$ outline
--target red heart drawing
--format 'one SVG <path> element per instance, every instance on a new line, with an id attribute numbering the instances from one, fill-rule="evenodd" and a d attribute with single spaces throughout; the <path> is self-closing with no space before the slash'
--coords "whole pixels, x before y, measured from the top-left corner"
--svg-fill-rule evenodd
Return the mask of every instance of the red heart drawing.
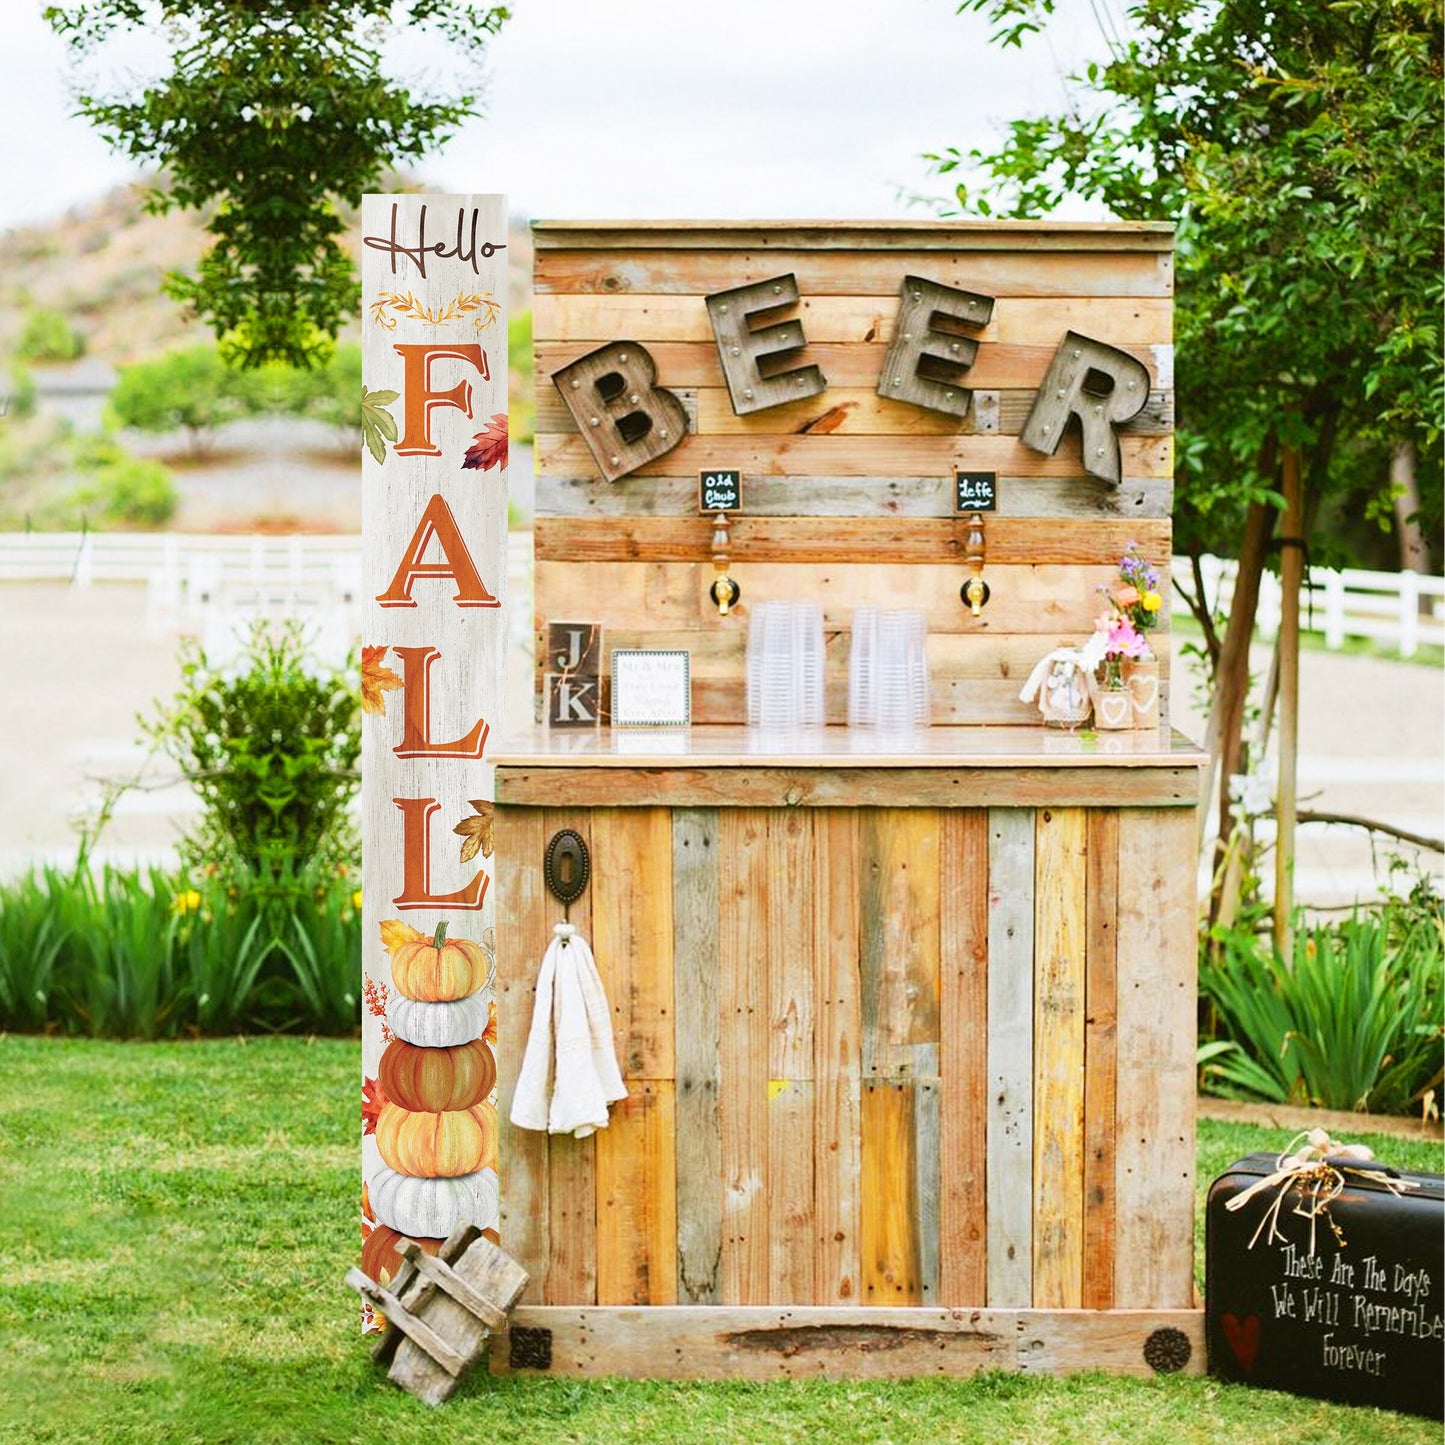
<path id="1" fill-rule="evenodd" d="M 1252 1314 L 1242 1320 L 1229 1312 L 1221 1316 L 1221 1327 L 1231 1350 L 1243 1371 L 1249 1374 L 1257 1357 L 1260 1341 L 1260 1319 Z"/>

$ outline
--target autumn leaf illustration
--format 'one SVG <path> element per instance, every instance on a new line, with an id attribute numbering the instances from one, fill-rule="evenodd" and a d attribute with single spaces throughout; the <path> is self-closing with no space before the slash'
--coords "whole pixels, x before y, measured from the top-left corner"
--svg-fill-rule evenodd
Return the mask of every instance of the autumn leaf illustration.
<path id="1" fill-rule="evenodd" d="M 382 945 L 388 953 L 393 953 L 398 946 L 404 943 L 419 941 L 428 936 L 398 918 L 380 922 L 380 933 Z"/>
<path id="2" fill-rule="evenodd" d="M 373 1134 L 381 1111 L 387 1101 L 378 1079 L 364 1079 L 362 1094 L 363 1098 L 362 1107 L 363 1135 Z"/>
<path id="3" fill-rule="evenodd" d="M 386 460 L 386 441 L 396 442 L 398 436 L 397 424 L 386 408 L 398 399 L 400 393 L 395 390 L 368 391 L 363 385 L 361 401 L 361 424 L 364 443 L 375 460 L 380 464 Z"/>
<path id="4" fill-rule="evenodd" d="M 451 830 L 464 839 L 460 852 L 460 862 L 469 862 L 480 851 L 484 857 L 491 857 L 494 845 L 493 838 L 494 811 L 492 803 L 480 800 L 468 800 L 475 812 L 473 816 L 465 818 Z"/>
<path id="5" fill-rule="evenodd" d="M 385 692 L 403 687 L 403 681 L 394 671 L 382 665 L 382 659 L 388 650 L 387 646 L 362 646 L 361 676 L 361 705 L 364 713 L 379 715 L 385 714 Z"/>
<path id="6" fill-rule="evenodd" d="M 485 430 L 475 435 L 473 443 L 467 450 L 462 465 L 464 469 L 474 469 L 489 470 L 495 467 L 505 468 L 508 464 L 508 414 L 501 413 L 494 415 Z"/>

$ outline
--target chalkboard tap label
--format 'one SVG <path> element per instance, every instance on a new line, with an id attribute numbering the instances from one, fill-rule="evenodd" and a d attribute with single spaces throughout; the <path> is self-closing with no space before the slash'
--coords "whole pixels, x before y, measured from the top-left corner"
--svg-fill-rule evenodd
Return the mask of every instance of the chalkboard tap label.
<path id="1" fill-rule="evenodd" d="M 994 511 L 997 504 L 997 474 L 993 472 L 955 470 L 956 493 L 955 510 L 959 513 Z"/>
<path id="2" fill-rule="evenodd" d="M 701 512 L 735 511 L 740 508 L 741 484 L 741 471 L 737 469 L 713 469 L 699 471 L 699 488 L 700 508 Z"/>

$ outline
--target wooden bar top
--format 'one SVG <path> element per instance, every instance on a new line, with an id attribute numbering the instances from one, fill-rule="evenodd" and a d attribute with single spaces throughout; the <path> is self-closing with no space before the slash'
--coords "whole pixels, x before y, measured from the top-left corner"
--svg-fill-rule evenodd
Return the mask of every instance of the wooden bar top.
<path id="1" fill-rule="evenodd" d="M 1173 729 L 1072 733 L 1042 726 L 940 726 L 903 733 L 834 726 L 786 731 L 733 725 L 700 725 L 689 728 L 552 730 L 544 728 L 506 737 L 488 755 L 497 768 L 787 768 L 791 769 L 982 768 L 1161 768 L 1200 767 L 1208 760 L 1205 751 Z"/>

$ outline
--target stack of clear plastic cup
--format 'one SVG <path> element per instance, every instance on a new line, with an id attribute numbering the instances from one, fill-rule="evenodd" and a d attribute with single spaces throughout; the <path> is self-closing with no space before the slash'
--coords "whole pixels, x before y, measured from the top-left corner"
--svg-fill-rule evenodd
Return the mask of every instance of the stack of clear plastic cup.
<path id="1" fill-rule="evenodd" d="M 857 609 L 853 618 L 850 654 L 848 719 L 851 726 L 899 729 L 927 726 L 930 720 L 929 676 L 926 648 L 927 636 L 924 616 L 921 612 Z"/>
<path id="2" fill-rule="evenodd" d="M 747 717 L 750 725 L 771 728 L 814 727 L 824 722 L 824 640 L 821 608 L 817 604 L 803 601 L 776 601 L 756 604 L 751 610 L 746 655 L 747 691 Z"/>

